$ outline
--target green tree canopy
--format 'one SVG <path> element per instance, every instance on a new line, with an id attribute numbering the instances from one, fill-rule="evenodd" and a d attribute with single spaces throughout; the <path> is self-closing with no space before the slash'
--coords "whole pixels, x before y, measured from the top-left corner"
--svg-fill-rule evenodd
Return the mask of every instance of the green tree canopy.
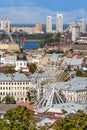
<path id="1" fill-rule="evenodd" d="M 4 97 L 3 100 L 4 102 L 5 100 L 6 104 L 15 104 L 16 102 L 13 96 L 10 96 L 8 95 Z"/>
<path id="2" fill-rule="evenodd" d="M 2 128 L 2 130 L 37 130 L 36 126 L 37 118 L 36 120 L 33 116 L 34 112 L 28 109 L 26 108 L 28 107 L 21 106 L 16 107 L 18 108 L 11 109 L 6 112 L 4 116 L 4 119 L 1 119 L 0 122 L 0 128 Z"/>
<path id="3" fill-rule="evenodd" d="M 34 63 L 30 64 L 28 64 L 29 70 L 31 73 L 34 73 L 37 68 L 36 64 Z"/>
<path id="4" fill-rule="evenodd" d="M 57 120 L 53 127 L 54 129 L 55 130 L 87 130 L 87 113 L 86 115 L 83 111 L 79 110 L 77 115 L 76 115 L 72 117 L 67 117 L 63 119 Z"/>

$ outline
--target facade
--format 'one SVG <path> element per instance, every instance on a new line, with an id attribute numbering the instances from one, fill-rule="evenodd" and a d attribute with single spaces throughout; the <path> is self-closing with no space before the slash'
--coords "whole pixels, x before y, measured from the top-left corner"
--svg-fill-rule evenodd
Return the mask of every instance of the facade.
<path id="1" fill-rule="evenodd" d="M 16 63 L 16 56 L 4 56 L 6 57 L 1 57 L 0 61 L 1 59 L 0 63 L 1 61 L 1 64 L 8 65 L 15 65 Z"/>
<path id="2" fill-rule="evenodd" d="M 86 33 L 86 20 L 83 18 L 84 19 L 80 19 L 77 23 L 80 28 L 80 32 L 82 33 Z"/>
<path id="3" fill-rule="evenodd" d="M 12 44 L 3 43 L 5 44 L 1 43 L 0 44 L 0 50 L 4 51 L 5 50 L 12 51 L 16 52 L 19 51 L 19 45 L 18 44 L 10 43 Z"/>
<path id="4" fill-rule="evenodd" d="M 78 39 L 80 32 L 80 27 L 76 24 L 75 23 L 72 27 L 72 41 L 75 41 L 77 37 Z"/>
<path id="5" fill-rule="evenodd" d="M 42 30 L 42 24 L 41 23 L 37 23 L 36 26 L 38 32 L 41 32 Z"/>
<path id="6" fill-rule="evenodd" d="M 46 32 L 48 33 L 52 33 L 52 17 L 51 16 L 47 16 L 46 21 Z"/>
<path id="7" fill-rule="evenodd" d="M 57 13 L 56 20 L 56 33 L 59 33 L 57 32 L 62 33 L 63 31 L 63 14 L 59 13 Z"/>
<path id="8" fill-rule="evenodd" d="M 32 27 L 26 27 L 28 26 L 24 27 L 11 27 L 11 31 L 14 32 L 18 32 L 22 31 L 29 34 L 40 33 L 44 33 L 42 30 L 42 24 L 41 23 L 37 23 L 36 26 Z"/>
<path id="9" fill-rule="evenodd" d="M 87 78 L 75 77 L 75 78 L 71 80 L 71 82 L 69 86 L 65 86 L 67 87 L 64 89 L 62 89 L 63 92 L 66 98 L 66 101 L 71 102 L 72 101 L 76 102 L 87 101 Z"/>
<path id="10" fill-rule="evenodd" d="M 65 95 L 61 97 L 64 102 L 64 99 L 66 99 L 66 102 L 78 102 L 87 101 L 87 78 L 85 77 L 75 77 L 73 78 L 69 81 L 65 82 L 61 81 L 62 82 L 56 82 L 56 81 L 52 83 L 48 83 L 48 84 L 42 86 L 42 89 L 43 91 L 40 90 L 39 93 L 43 92 L 42 95 L 43 93 L 43 98 L 46 98 L 47 100 L 51 97 L 51 93 L 53 95 L 54 90 L 56 90 L 56 93 L 60 91 Z M 50 99 L 50 100 L 51 101 L 53 98 Z M 45 103 L 45 100 L 44 101 Z"/>
<path id="11" fill-rule="evenodd" d="M 7 18 L 3 17 L 1 20 L 1 30 L 2 30 L 8 33 L 10 32 L 10 20 Z"/>
<path id="12" fill-rule="evenodd" d="M 30 79 L 29 81 L 28 77 L 21 73 L 8 74 L 4 74 L 0 73 L 0 100 L 2 101 L 3 98 L 7 95 L 13 96 L 14 97 L 16 101 L 26 101 L 27 99 L 27 91 L 28 91 L 35 86 L 30 82 Z"/>
<path id="13" fill-rule="evenodd" d="M 84 58 L 81 58 L 77 55 L 74 56 L 70 58 L 66 57 L 65 56 L 62 63 L 64 66 L 69 65 L 72 67 L 70 68 L 76 68 L 74 69 L 81 68 L 82 65 L 84 61 Z"/>

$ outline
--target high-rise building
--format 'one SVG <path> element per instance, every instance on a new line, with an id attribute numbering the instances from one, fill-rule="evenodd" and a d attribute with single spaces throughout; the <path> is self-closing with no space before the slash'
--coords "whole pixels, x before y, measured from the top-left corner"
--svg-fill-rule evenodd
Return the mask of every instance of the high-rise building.
<path id="1" fill-rule="evenodd" d="M 57 13 L 56 18 L 56 33 L 60 32 L 61 34 L 63 31 L 63 14 L 59 13 Z"/>
<path id="2" fill-rule="evenodd" d="M 77 39 L 75 38 L 78 38 L 80 34 L 80 26 L 79 28 L 78 24 L 75 23 L 72 27 L 72 40 L 73 42 Z"/>
<path id="3" fill-rule="evenodd" d="M 46 21 L 46 32 L 48 33 L 52 33 L 52 17 L 51 16 L 47 16 Z"/>
<path id="4" fill-rule="evenodd" d="M 1 30 L 2 30 L 8 33 L 10 32 L 10 20 L 7 18 L 3 17 L 1 20 Z"/>
<path id="5" fill-rule="evenodd" d="M 86 20 L 84 18 L 80 19 L 77 23 L 78 24 L 80 28 L 80 32 L 82 33 L 86 33 Z"/>

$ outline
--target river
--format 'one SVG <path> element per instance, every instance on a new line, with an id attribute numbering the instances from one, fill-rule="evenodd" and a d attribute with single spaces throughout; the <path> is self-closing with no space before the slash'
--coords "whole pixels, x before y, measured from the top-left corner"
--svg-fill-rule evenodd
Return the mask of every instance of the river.
<path id="1" fill-rule="evenodd" d="M 24 47 L 24 49 L 34 49 L 39 47 L 40 43 L 41 42 L 36 42 L 38 41 L 34 42 L 24 42 L 22 43 Z M 19 44 L 20 44 L 20 42 L 16 43 Z"/>

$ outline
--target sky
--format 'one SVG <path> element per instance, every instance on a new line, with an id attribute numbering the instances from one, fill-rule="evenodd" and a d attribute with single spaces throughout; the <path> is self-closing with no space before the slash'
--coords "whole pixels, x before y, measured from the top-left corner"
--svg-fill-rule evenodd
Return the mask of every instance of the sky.
<path id="1" fill-rule="evenodd" d="M 3 17 L 7 17 L 9 18 L 11 23 L 21 23 L 21 24 L 25 23 L 26 24 L 42 22 L 40 23 L 46 23 L 46 16 L 52 16 L 53 23 L 55 24 L 56 14 L 59 13 L 63 13 L 64 19 L 64 23 L 67 24 L 71 23 L 72 22 L 77 21 L 82 18 L 85 18 L 87 22 L 87 0 L 0 0 L 0 20 Z"/>

